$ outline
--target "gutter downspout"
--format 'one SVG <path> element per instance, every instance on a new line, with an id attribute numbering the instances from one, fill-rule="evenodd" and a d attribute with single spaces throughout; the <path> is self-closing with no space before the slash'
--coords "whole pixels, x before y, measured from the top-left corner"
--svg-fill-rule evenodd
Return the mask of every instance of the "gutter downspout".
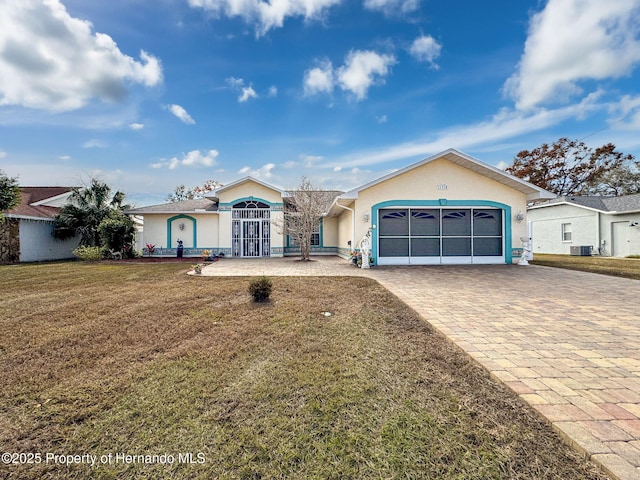
<path id="1" fill-rule="evenodd" d="M 352 230 L 351 249 L 355 251 L 355 213 L 354 209 L 342 205 L 338 203 L 338 201 L 336 198 L 335 205 L 346 210 L 350 211 L 352 214 Z"/>

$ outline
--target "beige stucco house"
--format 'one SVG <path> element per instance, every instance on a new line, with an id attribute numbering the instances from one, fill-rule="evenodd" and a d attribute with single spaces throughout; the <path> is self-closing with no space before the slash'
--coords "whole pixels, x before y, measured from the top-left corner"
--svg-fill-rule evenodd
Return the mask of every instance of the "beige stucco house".
<path id="1" fill-rule="evenodd" d="M 373 259 L 375 265 L 423 264 L 511 263 L 522 249 L 521 237 L 527 236 L 525 216 L 527 203 L 536 200 L 554 198 L 553 194 L 456 150 L 451 149 L 422 160 L 350 191 L 337 195 L 333 204 L 318 225 L 318 231 L 313 240 L 313 253 L 349 257 L 351 252 L 358 249 L 360 240 L 369 232 Z M 288 192 L 251 177 L 246 177 L 211 192 L 203 199 L 137 208 L 127 213 L 144 217 L 144 243 L 156 245 L 155 255 L 175 255 L 179 239 L 183 242 L 185 256 L 199 256 L 204 249 L 230 257 L 259 257 L 296 255 L 296 247 L 290 244 L 287 235 L 279 230 Z"/>

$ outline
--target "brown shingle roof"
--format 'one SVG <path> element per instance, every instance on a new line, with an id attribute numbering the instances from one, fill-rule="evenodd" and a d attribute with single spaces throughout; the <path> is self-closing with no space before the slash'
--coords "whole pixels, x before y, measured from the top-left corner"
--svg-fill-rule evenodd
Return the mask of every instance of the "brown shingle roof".
<path id="1" fill-rule="evenodd" d="M 60 208 L 56 207 L 32 205 L 35 203 L 64 194 L 72 190 L 72 187 L 20 187 L 21 195 L 21 203 L 15 208 L 4 212 L 4 215 L 11 217 L 27 217 L 47 219 L 53 219 L 58 213 Z"/>

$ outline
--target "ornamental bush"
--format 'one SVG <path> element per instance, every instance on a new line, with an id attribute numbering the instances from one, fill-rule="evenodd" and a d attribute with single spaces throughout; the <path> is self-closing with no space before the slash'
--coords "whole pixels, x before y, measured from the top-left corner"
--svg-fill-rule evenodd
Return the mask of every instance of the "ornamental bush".
<path id="1" fill-rule="evenodd" d="M 260 277 L 260 278 L 252 280 L 249 287 L 249 292 L 252 296 L 254 302 L 264 302 L 268 300 L 272 291 L 273 286 L 271 280 L 265 276 Z"/>
<path id="2" fill-rule="evenodd" d="M 83 261 L 100 261 L 103 257 L 103 249 L 100 247 L 81 246 L 75 249 L 71 252 L 79 259 Z"/>

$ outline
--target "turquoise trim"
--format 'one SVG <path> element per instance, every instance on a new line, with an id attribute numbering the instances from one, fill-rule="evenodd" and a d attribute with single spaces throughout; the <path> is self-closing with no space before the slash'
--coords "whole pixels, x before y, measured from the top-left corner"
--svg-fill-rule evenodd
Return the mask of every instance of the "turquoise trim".
<path id="1" fill-rule="evenodd" d="M 231 202 L 224 203 L 220 203 L 218 207 L 232 207 L 236 204 L 241 202 L 248 201 L 261 202 L 266 204 L 273 208 L 276 207 L 282 207 L 285 205 L 282 203 L 273 203 L 259 197 L 248 196 L 248 197 L 238 198 Z"/>
<path id="2" fill-rule="evenodd" d="M 504 255 L 506 264 L 511 264 L 513 259 L 512 242 L 511 206 L 498 202 L 483 200 L 450 200 L 441 198 L 437 200 L 392 200 L 379 203 L 372 206 L 371 211 L 371 219 L 377 224 L 379 210 L 383 208 L 398 207 L 439 207 L 443 206 L 452 207 L 491 207 L 503 210 L 504 220 Z M 378 257 L 378 234 L 372 235 L 372 254 L 376 266 Z"/>
<path id="3" fill-rule="evenodd" d="M 197 222 L 196 218 L 187 215 L 181 214 L 168 218 L 167 221 L 167 244 L 170 248 L 172 245 L 172 230 L 171 225 L 174 220 L 181 219 L 185 219 L 193 221 L 193 248 L 197 248 Z"/>

